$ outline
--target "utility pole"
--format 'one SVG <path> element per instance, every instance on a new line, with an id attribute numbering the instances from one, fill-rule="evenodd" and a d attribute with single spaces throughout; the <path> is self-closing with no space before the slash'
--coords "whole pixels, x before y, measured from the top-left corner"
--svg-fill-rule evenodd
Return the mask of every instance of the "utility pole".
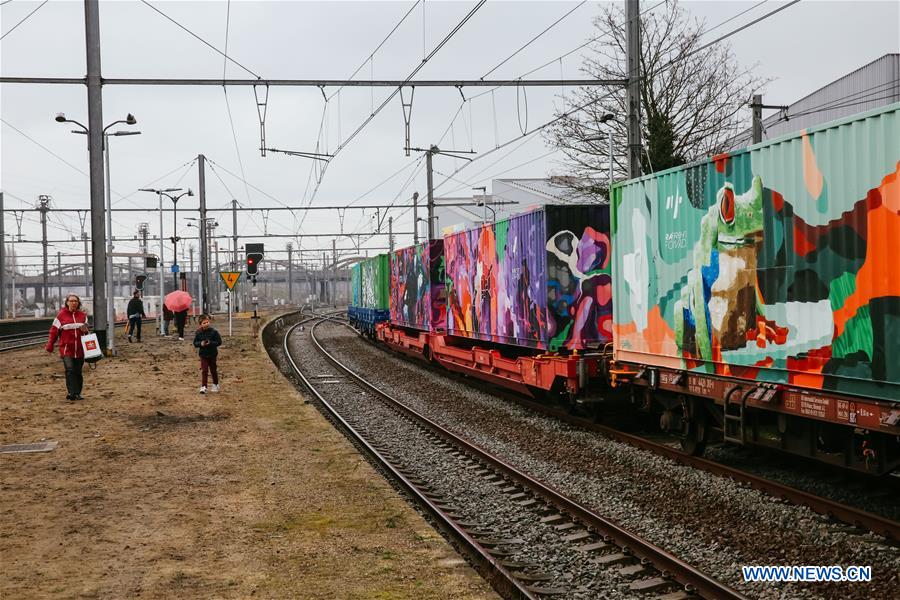
<path id="1" fill-rule="evenodd" d="M 16 306 L 18 298 L 16 288 L 16 265 L 17 261 L 16 257 L 14 243 L 11 249 L 12 266 L 11 287 L 11 308 L 12 318 L 16 319 Z M 22 235 L 21 230 L 22 224 L 22 220 L 24 216 L 24 211 L 18 212 L 13 210 L 13 214 L 17 224 L 17 232 L 14 241 L 22 242 Z"/>
<path id="2" fill-rule="evenodd" d="M 0 318 L 4 317 L 6 313 L 5 293 L 6 267 L 5 236 L 4 220 L 5 220 L 3 193 L 4 192 L 0 191 Z"/>
<path id="3" fill-rule="evenodd" d="M 627 115 L 628 161 L 628 178 L 640 177 L 641 171 L 640 100 L 641 71 L 640 67 L 641 49 L 639 5 L 639 0 L 626 0 L 626 37 L 628 80 L 626 105 Z"/>
<path id="4" fill-rule="evenodd" d="M 473 160 L 462 156 L 456 156 L 459 154 L 474 154 L 474 151 L 449 150 L 441 150 L 435 145 L 431 145 L 428 149 L 416 148 L 410 148 L 410 150 L 424 152 L 426 156 L 427 194 L 427 230 L 428 240 L 435 239 L 436 235 L 434 223 L 434 198 L 433 175 L 433 156 L 436 154 L 443 154 L 469 161 Z M 416 215 L 416 204 L 419 193 L 413 193 L 414 206 L 414 243 L 418 242 L 417 232 L 418 222 Z"/>
<path id="5" fill-rule="evenodd" d="M 61 307 L 63 305 L 62 298 L 63 298 L 62 287 L 62 279 L 61 256 L 61 252 L 57 251 L 57 261 L 58 273 L 57 277 L 58 289 L 58 296 Z"/>
<path id="6" fill-rule="evenodd" d="M 414 222 L 413 231 L 414 245 L 418 245 L 418 224 L 417 203 L 419 196 L 418 192 L 414 192 L 412 197 L 413 203 L 413 216 Z"/>
<path id="7" fill-rule="evenodd" d="M 291 242 L 288 242 L 286 245 L 288 256 L 287 262 L 288 276 L 288 291 L 287 289 L 288 303 L 293 305 L 293 292 L 292 269 L 292 254 L 293 246 Z"/>
<path id="8" fill-rule="evenodd" d="M 159 203 L 159 224 L 160 228 L 159 235 L 159 261 L 158 265 L 159 291 L 158 330 L 160 336 L 164 335 L 164 280 L 164 244 L 162 195 L 161 191 L 157 191 Z"/>
<path id="9" fill-rule="evenodd" d="M 104 224 L 104 209 L 103 146 L 101 61 L 100 44 L 99 4 L 96 0 L 85 0 L 86 79 L 88 99 L 88 134 L 89 148 L 91 208 L 91 228 L 94 329 L 101 348 L 107 348 L 107 331 L 110 326 L 106 312 L 106 260 Z"/>
<path id="10" fill-rule="evenodd" d="M 752 143 L 755 144 L 762 142 L 762 95 L 756 94 L 752 96 L 751 109 L 752 107 Z"/>
<path id="11" fill-rule="evenodd" d="M 89 256 L 88 237 L 86 232 L 82 228 L 81 236 L 84 247 L 84 278 L 85 298 L 90 297 L 90 283 L 89 260 Z"/>
<path id="12" fill-rule="evenodd" d="M 337 262 L 336 241 L 334 238 L 332 241 L 332 291 L 331 297 L 333 305 L 336 305 L 337 295 Z"/>
<path id="13" fill-rule="evenodd" d="M 205 156 L 201 153 L 198 157 L 199 181 L 200 219 L 200 287 L 201 311 L 204 315 L 209 313 L 209 283 L 208 276 L 209 260 L 207 248 L 207 228 L 206 219 L 207 215 L 206 200 L 205 173 Z"/>
<path id="14" fill-rule="evenodd" d="M 233 258 L 232 271 L 236 271 L 239 270 L 240 261 L 239 260 L 238 238 L 237 221 L 237 203 L 236 199 L 232 199 L 232 222 Z M 236 304 L 231 308 L 235 312 L 239 311 L 236 301 L 238 295 L 234 293 L 231 294 L 232 302 Z M 242 291 L 244 288 L 243 283 L 239 281 Z"/>
<path id="15" fill-rule="evenodd" d="M 192 244 L 189 248 L 189 277 L 192 277 L 194 272 L 194 248 Z M 190 279 L 188 282 L 188 288 L 189 293 L 193 293 L 194 289 Z"/>
<path id="16" fill-rule="evenodd" d="M 438 147 L 432 144 L 426 154 L 427 170 L 427 217 L 428 221 L 427 226 L 427 240 L 434 240 L 434 228 L 433 224 L 434 212 L 433 185 L 433 171 L 432 164 L 433 154 L 438 151 Z"/>
<path id="17" fill-rule="evenodd" d="M 389 252 L 394 253 L 394 239 L 392 231 L 392 224 L 393 218 L 392 216 L 388 218 L 389 243 Z"/>
<path id="18" fill-rule="evenodd" d="M 51 197 L 46 195 L 39 195 L 39 202 L 40 218 L 42 229 L 43 265 L 42 284 L 42 300 L 44 304 L 44 309 L 46 314 L 48 302 L 48 258 L 47 223 L 47 214 L 50 205 Z"/>
<path id="19" fill-rule="evenodd" d="M 214 267 L 213 271 L 217 273 L 221 271 L 221 266 L 219 260 L 219 247 L 218 240 L 211 238 L 211 242 L 212 246 L 211 251 L 211 257 L 214 257 Z M 222 281 L 221 277 L 214 277 L 216 291 L 215 298 L 216 311 L 221 311 L 220 299 L 221 297 L 221 289 Z M 219 225 L 214 222 L 213 227 L 213 231 Z"/>

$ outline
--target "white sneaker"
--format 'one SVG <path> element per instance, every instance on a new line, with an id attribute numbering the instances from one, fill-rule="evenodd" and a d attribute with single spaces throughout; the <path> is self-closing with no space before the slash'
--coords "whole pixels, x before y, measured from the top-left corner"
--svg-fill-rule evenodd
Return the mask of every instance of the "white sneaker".
<path id="1" fill-rule="evenodd" d="M 207 387 L 205 386 L 201 386 L 199 390 L 200 395 L 201 394 L 205 394 L 207 391 Z"/>
<path id="2" fill-rule="evenodd" d="M 183 337 L 179 337 L 178 340 L 180 341 L 184 341 L 184 338 Z"/>
<path id="3" fill-rule="evenodd" d="M 219 392 L 220 390 L 220 388 L 218 384 L 212 384 L 210 390 L 212 392 Z"/>

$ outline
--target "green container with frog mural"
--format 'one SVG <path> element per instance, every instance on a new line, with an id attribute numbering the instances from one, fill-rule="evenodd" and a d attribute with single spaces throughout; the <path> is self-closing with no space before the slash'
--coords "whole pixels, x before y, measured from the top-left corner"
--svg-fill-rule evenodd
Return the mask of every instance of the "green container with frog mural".
<path id="1" fill-rule="evenodd" d="M 900 103 L 736 151 L 623 183 L 613 189 L 612 215 L 614 298 L 613 327 L 616 359 L 629 362 L 796 386 L 896 401 L 900 400 L 900 160 Z"/>

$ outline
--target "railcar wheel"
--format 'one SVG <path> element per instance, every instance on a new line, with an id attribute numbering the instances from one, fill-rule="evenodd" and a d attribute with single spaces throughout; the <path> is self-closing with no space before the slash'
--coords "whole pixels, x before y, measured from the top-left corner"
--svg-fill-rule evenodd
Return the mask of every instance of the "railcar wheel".
<path id="1" fill-rule="evenodd" d="M 683 452 L 689 455 L 698 456 L 704 454 L 708 438 L 708 431 L 706 415 L 702 402 L 694 398 L 686 398 L 682 394 L 679 398 L 682 408 L 682 421 L 681 434 L 679 440 Z"/>

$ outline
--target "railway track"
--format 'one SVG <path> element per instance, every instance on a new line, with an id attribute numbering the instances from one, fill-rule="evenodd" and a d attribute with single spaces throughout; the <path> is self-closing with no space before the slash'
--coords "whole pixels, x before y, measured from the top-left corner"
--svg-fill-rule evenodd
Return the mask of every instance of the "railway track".
<path id="1" fill-rule="evenodd" d="M 11 334 L 0 335 L 0 353 L 22 349 L 46 343 L 48 336 L 48 329 L 42 325 L 41 329 L 28 330 Z M 125 328 L 126 321 L 116 322 L 116 328 Z M 143 324 L 154 323 L 156 319 L 144 319 Z"/>
<path id="2" fill-rule="evenodd" d="M 356 374 L 329 352 L 315 335 L 317 327 L 330 320 L 321 316 L 305 318 L 286 330 L 282 348 L 295 373 L 315 396 L 320 407 L 388 477 L 404 490 L 454 542 L 504 597 L 533 598 L 552 596 L 580 598 L 601 597 L 744 598 L 740 593 L 524 473 L 499 458 L 451 433 Z M 305 335 L 317 354 L 297 360 L 291 346 L 303 345 Z M 297 327 L 315 320 L 311 328 L 301 331 Z"/>
<path id="3" fill-rule="evenodd" d="M 796 488 L 738 468 L 701 457 L 686 454 L 677 447 L 595 422 L 593 419 L 575 414 L 565 409 L 537 402 L 510 391 L 492 387 L 493 392 L 519 403 L 529 409 L 577 427 L 602 434 L 607 437 L 667 458 L 681 464 L 740 482 L 769 495 L 798 505 L 805 506 L 818 513 L 850 526 L 872 532 L 896 543 L 900 542 L 900 523 L 889 518 Z M 470 384 L 472 380 L 419 361 L 412 361 L 417 365 L 426 366 L 430 371 L 445 377 Z M 405 354 L 392 352 L 391 354 L 405 360 L 410 360 Z M 365 341 L 384 351 L 383 347 L 366 339 Z"/>
<path id="4" fill-rule="evenodd" d="M 569 413 L 526 400 L 522 400 L 523 404 L 536 411 L 557 417 L 571 424 L 601 433 L 612 439 L 649 451 L 677 462 L 720 476 L 744 483 L 767 494 L 799 505 L 806 506 L 816 512 L 854 527 L 862 528 L 896 542 L 900 542 L 900 523 L 879 515 L 798 489 L 753 473 L 701 457 L 686 454 L 678 448 L 634 434 L 596 423 L 582 417 L 574 416 Z"/>

